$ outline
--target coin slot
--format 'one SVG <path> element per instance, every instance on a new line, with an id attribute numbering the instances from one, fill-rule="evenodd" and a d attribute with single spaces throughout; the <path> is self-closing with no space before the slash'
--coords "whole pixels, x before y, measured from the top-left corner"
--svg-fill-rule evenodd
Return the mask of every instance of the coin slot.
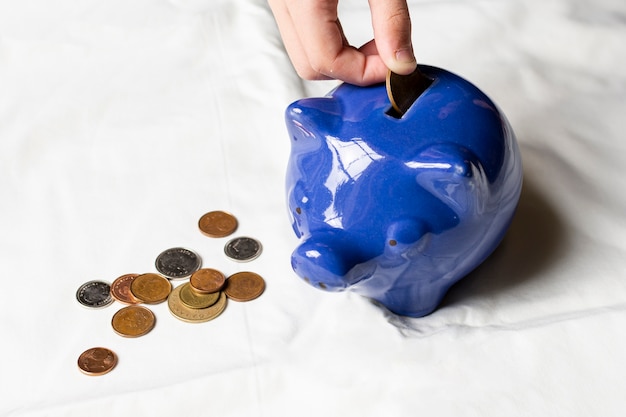
<path id="1" fill-rule="evenodd" d="M 403 114 L 399 112 L 392 106 L 385 112 L 385 114 L 392 117 L 393 118 L 397 119 L 401 119 L 403 115 Z"/>
<path id="2" fill-rule="evenodd" d="M 387 93 L 391 103 L 391 107 L 386 112 L 387 115 L 396 119 L 401 119 L 408 110 L 430 86 L 434 80 L 424 75 L 418 68 L 412 74 L 405 76 L 401 76 L 394 73 L 390 72 L 387 78 L 386 83 Z"/>

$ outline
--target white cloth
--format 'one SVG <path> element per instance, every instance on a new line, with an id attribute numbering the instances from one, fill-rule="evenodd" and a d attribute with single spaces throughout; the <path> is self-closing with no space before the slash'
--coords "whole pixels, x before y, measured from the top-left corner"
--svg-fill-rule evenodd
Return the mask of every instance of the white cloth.
<path id="1" fill-rule="evenodd" d="M 380 416 L 619 416 L 625 408 L 626 335 L 626 115 L 626 4 L 621 0 L 496 0 L 410 1 L 415 49 L 419 62 L 449 69 L 474 83 L 498 103 L 514 127 L 522 152 L 526 180 L 518 212 L 503 245 L 484 265 L 452 289 L 437 312 L 418 320 L 392 316 L 363 298 L 349 293 L 326 293 L 306 285 L 292 272 L 288 258 L 297 241 L 288 223 L 283 184 L 289 145 L 283 118 L 286 105 L 301 97 L 326 94 L 336 83 L 300 81 L 287 58 L 270 11 L 263 0 L 0 1 L 0 262 L 4 285 L 0 305 L 0 416 Z M 92 311 L 77 304 L 74 293 L 81 284 L 92 279 L 111 281 L 122 274 L 154 271 L 155 256 L 173 245 L 196 249 L 206 265 L 230 274 L 247 269 L 263 275 L 268 287 L 260 298 L 248 303 L 231 302 L 221 317 L 204 324 L 187 324 L 172 317 L 165 304 L 151 306 L 158 323 L 148 335 L 135 339 L 121 338 L 110 329 L 111 316 L 122 304 Z M 241 223 L 236 233 L 260 239 L 264 254 L 250 263 L 236 263 L 223 256 L 224 239 L 210 239 L 198 232 L 197 221 L 204 212 L 221 209 L 234 213 Z M 372 37 L 366 0 L 341 0 L 340 17 L 348 38 L 357 45 Z M 107 346 L 120 356 L 113 372 L 96 378 L 81 374 L 75 364 L 81 351 L 94 346 Z"/>

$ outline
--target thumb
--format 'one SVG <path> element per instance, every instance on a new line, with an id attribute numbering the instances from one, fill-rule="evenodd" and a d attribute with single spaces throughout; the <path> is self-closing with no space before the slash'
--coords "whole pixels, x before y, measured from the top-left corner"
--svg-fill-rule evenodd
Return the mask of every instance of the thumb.
<path id="1" fill-rule="evenodd" d="M 406 0 L 369 0 L 376 45 L 380 57 L 389 69 L 398 74 L 405 75 L 414 71 L 416 67 L 416 61 L 412 47 L 411 32 L 411 23 L 410 16 Z"/>

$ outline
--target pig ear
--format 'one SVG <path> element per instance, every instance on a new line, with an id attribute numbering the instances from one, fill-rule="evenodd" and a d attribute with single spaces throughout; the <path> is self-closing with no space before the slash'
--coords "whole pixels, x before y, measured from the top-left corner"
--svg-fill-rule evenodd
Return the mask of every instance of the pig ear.
<path id="1" fill-rule="evenodd" d="M 404 164 L 416 170 L 416 180 L 421 186 L 443 201 L 457 213 L 481 209 L 488 197 L 490 192 L 489 182 L 482 164 L 478 157 L 470 150 L 460 145 L 452 143 L 434 145 L 421 152 L 413 161 Z"/>
<path id="2" fill-rule="evenodd" d="M 421 220 L 417 218 L 404 218 L 392 222 L 387 228 L 386 236 L 387 238 L 387 243 L 386 245 L 392 248 L 397 247 L 399 248 L 416 242 L 422 238 L 429 230 L 426 224 Z"/>
<path id="3" fill-rule="evenodd" d="M 342 107 L 340 102 L 336 99 L 332 97 L 325 97 L 321 98 L 308 98 L 299 100 L 293 103 L 287 108 L 285 116 L 287 126 L 294 140 L 298 137 L 306 138 L 309 137 L 323 137 L 335 131 L 342 121 Z"/>
<path id="4" fill-rule="evenodd" d="M 422 150 L 413 160 L 404 163 L 407 167 L 415 169 L 419 172 L 429 172 L 451 173 L 458 176 L 466 177 L 470 177 L 478 175 L 484 175 L 484 170 L 481 162 L 477 156 L 469 149 L 455 143 L 439 143 Z"/>

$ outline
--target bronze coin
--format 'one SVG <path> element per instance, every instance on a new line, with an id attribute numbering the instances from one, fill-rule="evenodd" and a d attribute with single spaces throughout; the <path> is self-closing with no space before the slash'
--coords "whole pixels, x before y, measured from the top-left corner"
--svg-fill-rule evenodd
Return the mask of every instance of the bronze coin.
<path id="1" fill-rule="evenodd" d="M 145 273 L 139 275 L 132 280 L 130 287 L 131 294 L 143 303 L 150 304 L 157 304 L 166 300 L 172 289 L 172 286 L 169 280 L 159 274 L 153 273 Z"/>
<path id="2" fill-rule="evenodd" d="M 201 294 L 195 291 L 188 282 L 181 286 L 179 294 L 180 299 L 183 304 L 188 307 L 196 309 L 206 308 L 209 307 L 217 302 L 220 294 L 221 293 L 217 292 L 206 294 Z"/>
<path id="3" fill-rule="evenodd" d="M 201 232 L 207 236 L 216 238 L 228 236 L 236 230 L 238 226 L 238 221 L 232 214 L 222 211 L 212 211 L 203 215 L 199 220 L 198 225 Z"/>
<path id="4" fill-rule="evenodd" d="M 134 296 L 131 291 L 130 288 L 132 282 L 139 274 L 132 273 L 123 275 L 115 279 L 111 285 L 111 294 L 114 299 L 124 304 L 137 304 L 142 302 Z"/>
<path id="5" fill-rule="evenodd" d="M 185 322 L 196 323 L 207 322 L 217 317 L 225 310 L 227 303 L 227 298 L 223 292 L 218 293 L 219 297 L 216 303 L 209 307 L 200 309 L 189 308 L 182 303 L 180 297 L 182 285 L 175 288 L 168 299 L 168 306 L 171 313 L 177 318 Z"/>
<path id="6" fill-rule="evenodd" d="M 261 276 L 255 273 L 245 271 L 231 275 L 226 281 L 224 292 L 229 299 L 240 302 L 253 300 L 261 295 L 265 288 L 265 281 Z"/>
<path id="7" fill-rule="evenodd" d="M 223 273 L 217 270 L 209 268 L 202 268 L 191 275 L 189 283 L 198 293 L 213 293 L 221 290 L 225 283 L 226 278 Z"/>
<path id="8" fill-rule="evenodd" d="M 118 310 L 114 315 L 112 319 L 112 326 L 115 332 L 120 335 L 126 337 L 137 337 L 145 335 L 153 329 L 156 319 L 154 313 L 146 307 L 135 305 L 131 305 Z"/>
<path id="9" fill-rule="evenodd" d="M 401 75 L 388 71 L 386 79 L 386 84 L 387 94 L 393 108 L 398 114 L 398 116 L 402 116 L 410 107 L 417 98 L 432 84 L 433 80 L 427 77 L 420 71 L 418 66 L 414 72 L 408 75 Z"/>
<path id="10" fill-rule="evenodd" d="M 104 375 L 112 370 L 117 365 L 117 355 L 109 349 L 101 347 L 96 347 L 85 350 L 78 358 L 78 366 L 81 372 L 87 375 L 94 376 Z"/>

